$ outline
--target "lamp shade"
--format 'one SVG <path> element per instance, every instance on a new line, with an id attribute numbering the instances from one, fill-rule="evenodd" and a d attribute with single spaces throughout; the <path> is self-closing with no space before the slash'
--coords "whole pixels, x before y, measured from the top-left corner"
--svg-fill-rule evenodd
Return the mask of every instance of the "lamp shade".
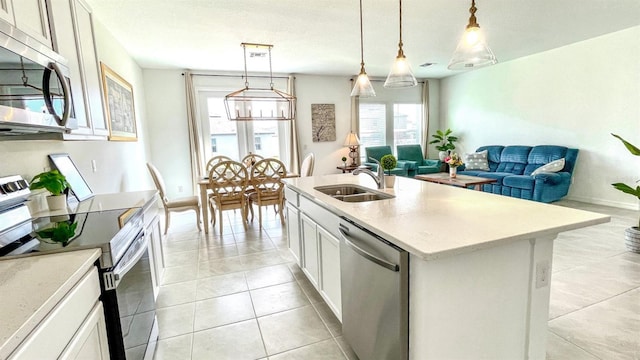
<path id="1" fill-rule="evenodd" d="M 415 77 L 412 72 L 411 67 L 408 61 L 404 55 L 399 54 L 396 58 L 393 64 L 389 74 L 384 84 L 384 88 L 399 88 L 412 87 L 417 85 L 417 81 Z"/>
<path id="2" fill-rule="evenodd" d="M 355 84 L 350 96 L 371 97 L 376 96 L 375 91 L 371 83 L 369 78 L 366 73 L 363 69 L 356 80 Z"/>
<path id="3" fill-rule="evenodd" d="M 487 45 L 483 32 L 479 27 L 468 27 L 458 44 L 456 49 L 448 66 L 448 69 L 453 70 L 460 70 L 496 64 L 497 60 L 491 49 Z"/>
<path id="4" fill-rule="evenodd" d="M 350 146 L 348 147 L 354 146 L 358 146 L 361 144 L 359 139 L 356 133 L 352 132 L 350 132 L 347 136 L 344 143 L 344 146 Z"/>

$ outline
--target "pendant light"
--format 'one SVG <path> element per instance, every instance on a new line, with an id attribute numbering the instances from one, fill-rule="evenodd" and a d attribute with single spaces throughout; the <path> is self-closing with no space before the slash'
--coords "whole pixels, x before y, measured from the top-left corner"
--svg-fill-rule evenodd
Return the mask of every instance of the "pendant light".
<path id="1" fill-rule="evenodd" d="M 224 103 L 228 119 L 232 121 L 277 120 L 292 120 L 295 116 L 295 97 L 287 93 L 274 88 L 271 60 L 271 49 L 273 45 L 258 44 L 250 43 L 242 43 L 244 54 L 244 72 L 245 86 L 244 88 L 233 92 L 225 96 Z M 258 49 L 267 49 L 269 58 L 269 70 L 270 84 L 269 88 L 250 88 L 247 71 L 246 48 L 248 47 Z"/>
<path id="2" fill-rule="evenodd" d="M 384 88 L 402 88 L 417 86 L 417 81 L 412 72 L 410 65 L 403 52 L 402 31 L 402 0 L 399 0 L 399 45 L 398 43 L 399 48 L 397 56 L 393 64 L 389 74 L 384 84 Z"/>
<path id="3" fill-rule="evenodd" d="M 361 54 L 361 69 L 353 89 L 350 96 L 368 97 L 372 97 L 376 95 L 372 85 L 366 73 L 364 65 L 363 52 L 363 33 L 362 0 L 360 0 L 360 32 Z"/>
<path id="4" fill-rule="evenodd" d="M 449 70 L 460 70 L 496 64 L 497 60 L 493 53 L 486 43 L 485 37 L 476 20 L 475 13 L 477 9 L 475 6 L 475 0 L 472 0 L 472 4 L 469 10 L 471 14 L 469 21 L 464 34 L 459 43 L 448 66 Z"/>

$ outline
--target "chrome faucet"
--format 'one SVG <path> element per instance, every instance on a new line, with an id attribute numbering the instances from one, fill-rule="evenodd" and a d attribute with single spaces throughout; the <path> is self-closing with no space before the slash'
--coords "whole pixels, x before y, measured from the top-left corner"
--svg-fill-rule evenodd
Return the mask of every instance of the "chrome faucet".
<path id="1" fill-rule="evenodd" d="M 377 165 L 377 174 L 374 174 L 371 170 L 362 168 L 358 168 L 353 171 L 352 173 L 353 175 L 357 175 L 363 173 L 368 175 L 372 177 L 376 183 L 378 189 L 384 189 L 384 170 L 381 165 L 380 162 L 373 158 L 369 158 L 369 160 L 375 162 Z"/>

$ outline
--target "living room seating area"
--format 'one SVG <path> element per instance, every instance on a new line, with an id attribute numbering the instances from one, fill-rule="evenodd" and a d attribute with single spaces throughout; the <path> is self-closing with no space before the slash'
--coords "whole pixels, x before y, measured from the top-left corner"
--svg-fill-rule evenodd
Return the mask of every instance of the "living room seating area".
<path id="1" fill-rule="evenodd" d="M 422 150 L 421 145 L 416 144 L 410 145 L 397 145 L 397 167 L 391 170 L 390 174 L 408 177 L 413 177 L 422 174 L 436 173 L 440 171 L 441 163 L 439 160 L 425 159 Z M 384 146 L 365 147 L 365 151 L 367 161 L 362 164 L 372 167 L 374 172 L 377 168 L 377 164 L 368 159 L 373 158 L 379 161 L 385 155 L 392 154 L 391 146 L 386 145 Z"/>
<path id="2" fill-rule="evenodd" d="M 483 185 L 482 190 L 487 192 L 547 203 L 556 201 L 567 195 L 571 182 L 572 175 L 579 150 L 565 147 L 552 145 L 524 146 L 515 145 L 511 146 L 492 145 L 479 147 L 474 154 L 468 154 L 464 165 L 458 169 L 460 174 L 497 179 L 496 183 Z"/>

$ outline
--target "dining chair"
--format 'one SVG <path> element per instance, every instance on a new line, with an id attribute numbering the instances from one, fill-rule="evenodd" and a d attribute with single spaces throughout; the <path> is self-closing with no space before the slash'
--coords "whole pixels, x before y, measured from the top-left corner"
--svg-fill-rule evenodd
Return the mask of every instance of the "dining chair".
<path id="1" fill-rule="evenodd" d="M 224 155 L 216 155 L 218 156 L 214 156 L 208 160 L 208 161 L 205 168 L 205 174 L 209 175 L 208 174 L 212 167 L 216 164 L 223 161 L 228 161 L 233 160 L 229 157 Z"/>
<path id="2" fill-rule="evenodd" d="M 160 196 L 165 212 L 165 229 L 164 234 L 167 234 L 170 223 L 170 212 L 180 212 L 192 210 L 196 212 L 198 230 L 201 231 L 200 222 L 200 207 L 199 198 L 196 196 L 183 197 L 169 200 L 166 195 L 166 189 L 164 181 L 159 171 L 155 166 L 148 162 L 147 165 Z"/>
<path id="3" fill-rule="evenodd" d="M 314 168 L 315 157 L 314 153 L 310 153 L 306 155 L 301 164 L 300 171 L 300 175 L 301 177 L 312 176 Z"/>
<path id="4" fill-rule="evenodd" d="M 256 162 L 252 168 L 250 182 L 253 188 L 253 192 L 247 195 L 249 211 L 251 212 L 251 222 L 254 217 L 253 204 L 258 205 L 259 218 L 260 228 L 262 228 L 262 207 L 272 205 L 278 208 L 277 212 L 280 216 L 281 222 L 284 226 L 284 217 L 282 209 L 284 201 L 284 184 L 281 180 L 287 172 L 284 164 L 279 160 L 271 158 L 267 158 Z"/>
<path id="5" fill-rule="evenodd" d="M 242 217 L 244 228 L 248 229 L 247 212 L 247 200 L 245 194 L 249 182 L 248 171 L 242 163 L 231 160 L 219 162 L 212 167 L 209 173 L 209 187 L 213 193 L 209 200 L 209 206 L 211 211 L 213 224 L 215 227 L 216 219 L 216 209 L 218 214 L 220 233 L 223 234 L 223 210 L 231 210 L 240 209 Z"/>
<path id="6" fill-rule="evenodd" d="M 249 169 L 257 162 L 264 159 L 264 157 L 258 154 L 254 154 L 250 152 L 249 154 L 245 156 L 242 160 L 242 162 L 247 169 Z"/>

